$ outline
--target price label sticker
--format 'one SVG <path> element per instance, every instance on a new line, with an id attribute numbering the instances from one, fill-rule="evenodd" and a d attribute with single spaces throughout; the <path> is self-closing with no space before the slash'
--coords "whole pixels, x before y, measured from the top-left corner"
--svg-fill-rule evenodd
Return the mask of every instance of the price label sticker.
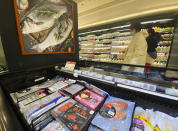
<path id="1" fill-rule="evenodd" d="M 74 73 L 73 76 L 77 78 L 78 78 L 78 73 Z"/>
<path id="2" fill-rule="evenodd" d="M 67 63 L 66 61 L 65 69 L 66 71 L 73 72 L 76 64 L 76 62 L 72 62 L 68 61 Z"/>

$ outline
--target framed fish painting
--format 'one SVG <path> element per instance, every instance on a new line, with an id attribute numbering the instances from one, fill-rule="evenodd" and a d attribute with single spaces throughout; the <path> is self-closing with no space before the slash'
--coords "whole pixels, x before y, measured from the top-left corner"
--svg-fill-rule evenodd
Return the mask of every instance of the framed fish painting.
<path id="1" fill-rule="evenodd" d="M 21 49 L 23 55 L 42 54 L 47 54 L 68 53 L 76 53 L 75 49 L 74 24 L 74 9 L 73 4 L 69 1 L 71 0 L 14 0 L 14 6 L 16 18 L 17 27 Z"/>

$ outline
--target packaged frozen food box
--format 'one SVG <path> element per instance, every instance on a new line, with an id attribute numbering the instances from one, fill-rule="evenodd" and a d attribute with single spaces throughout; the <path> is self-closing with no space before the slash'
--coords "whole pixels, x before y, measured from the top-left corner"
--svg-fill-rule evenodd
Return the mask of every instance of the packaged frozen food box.
<path id="1" fill-rule="evenodd" d="M 76 80 L 65 78 L 64 78 L 60 80 L 55 83 L 51 86 L 48 88 L 52 91 L 55 92 L 63 88 L 72 84 L 76 83 Z"/>
<path id="2" fill-rule="evenodd" d="M 18 101 L 19 106 L 23 106 L 22 105 L 24 106 L 35 101 L 44 97 L 53 93 L 52 91 L 47 88 L 43 89 L 40 89 L 40 90 L 27 95 L 19 98 L 19 103 Z"/>
<path id="3" fill-rule="evenodd" d="M 10 94 L 15 103 L 17 103 L 17 102 L 22 100 L 27 97 L 28 97 L 28 95 L 37 91 L 44 88 L 47 88 L 51 86 L 58 81 L 62 79 L 58 77 L 58 76 L 52 79 L 42 83 L 42 84 L 35 85 L 31 87 L 29 87 L 27 88 L 14 93 L 12 93 Z"/>
<path id="4" fill-rule="evenodd" d="M 75 95 L 75 100 L 76 100 L 82 104 L 93 110 L 96 110 L 97 108 L 101 103 L 104 99 L 104 97 L 98 94 L 87 89 L 81 92 L 76 96 Z"/>
<path id="5" fill-rule="evenodd" d="M 41 130 L 42 131 L 71 131 L 60 121 L 54 121 L 56 120 L 53 121 L 46 126 L 46 127 Z"/>
<path id="6" fill-rule="evenodd" d="M 21 107 L 20 109 L 24 115 L 30 125 L 31 123 L 31 121 L 37 117 L 48 111 L 57 105 L 69 99 L 70 97 L 65 95 L 60 92 L 55 92 L 57 93 L 54 93 L 41 99 L 39 99 L 39 100 L 24 106 L 25 107 Z"/>
<path id="7" fill-rule="evenodd" d="M 48 88 L 52 91 L 55 92 L 69 85 L 70 84 L 64 81 L 58 81 L 58 82 L 54 84 L 50 87 Z"/>
<path id="8" fill-rule="evenodd" d="M 106 92 L 91 84 L 85 83 L 85 86 L 89 89 L 98 94 L 104 97 L 107 97 L 109 94 Z"/>
<path id="9" fill-rule="evenodd" d="M 62 89 L 62 91 L 64 91 L 70 94 L 71 95 L 75 95 L 76 94 L 85 88 L 84 86 L 78 84 L 74 84 L 72 85 Z"/>
<path id="10" fill-rule="evenodd" d="M 135 103 L 118 98 L 109 96 L 105 102 L 105 103 L 95 117 L 92 122 L 92 124 L 97 126 L 105 131 L 129 131 L 131 126 L 132 116 L 135 104 Z"/>
<path id="11" fill-rule="evenodd" d="M 72 79 L 64 78 L 64 82 L 68 83 L 70 85 L 76 83 L 76 80 Z"/>
<path id="12" fill-rule="evenodd" d="M 59 121 L 59 120 L 63 122 L 70 130 L 75 131 L 85 131 L 83 130 L 87 127 L 86 126 L 91 119 L 94 113 L 94 111 L 84 106 L 76 101 L 72 99 L 70 99 L 65 102 L 61 104 L 52 110 L 51 113 L 55 119 Z"/>
<path id="13" fill-rule="evenodd" d="M 88 131 L 103 131 L 103 130 L 96 126 L 91 124 L 88 129 Z"/>
<path id="14" fill-rule="evenodd" d="M 32 126 L 35 131 L 38 131 L 42 129 L 47 126 L 50 122 L 52 122 L 54 119 L 51 114 L 50 111 L 47 112 L 38 117 L 33 120 L 32 121 Z"/>

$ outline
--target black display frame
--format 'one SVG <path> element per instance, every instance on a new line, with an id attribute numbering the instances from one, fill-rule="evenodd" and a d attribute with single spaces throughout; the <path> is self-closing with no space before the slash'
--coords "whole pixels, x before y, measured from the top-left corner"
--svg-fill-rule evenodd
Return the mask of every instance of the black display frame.
<path id="1" fill-rule="evenodd" d="M 74 29 L 75 35 L 74 33 L 75 39 L 75 47 L 76 49 L 75 54 L 42 54 L 26 55 L 22 55 L 19 41 L 19 37 L 18 33 L 14 7 L 14 2 L 15 1 L 11 0 L 0 1 L 0 15 L 2 19 L 1 18 L 0 25 L 0 32 L 3 46 L 9 71 L 12 72 L 16 71 L 31 70 L 36 68 L 40 68 L 53 66 L 57 65 L 61 63 L 65 63 L 67 61 L 73 61 L 77 62 L 79 57 L 78 34 L 78 23 L 77 4 L 72 0 L 68 0 L 73 4 L 74 8 Z"/>

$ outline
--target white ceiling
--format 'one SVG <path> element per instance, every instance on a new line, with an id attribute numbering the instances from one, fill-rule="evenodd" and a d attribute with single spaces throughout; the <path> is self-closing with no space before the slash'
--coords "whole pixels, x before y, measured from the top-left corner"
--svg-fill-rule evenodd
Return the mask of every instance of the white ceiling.
<path id="1" fill-rule="evenodd" d="M 118 21 L 130 18 L 134 18 L 136 17 L 149 15 L 163 13 L 167 13 L 169 12 L 178 10 L 178 0 L 75 0 L 78 4 L 78 13 L 79 29 L 82 29 L 94 26 L 96 26 L 104 24 Z"/>

